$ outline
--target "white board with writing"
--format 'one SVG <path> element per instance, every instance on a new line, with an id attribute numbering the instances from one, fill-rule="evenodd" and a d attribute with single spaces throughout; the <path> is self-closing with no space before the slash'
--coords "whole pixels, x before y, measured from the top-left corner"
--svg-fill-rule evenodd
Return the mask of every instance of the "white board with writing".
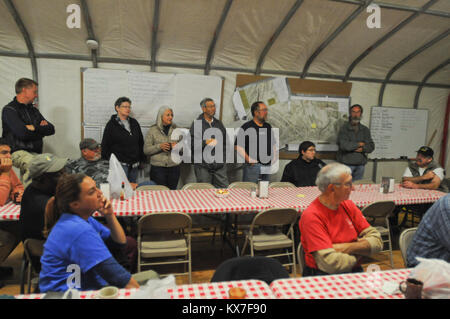
<path id="1" fill-rule="evenodd" d="M 418 149 L 426 143 L 428 114 L 428 110 L 396 107 L 383 107 L 373 106 L 371 110 L 370 129 L 372 138 L 375 144 L 375 150 L 368 157 L 372 159 L 398 159 L 406 155 L 409 158 L 414 158 Z"/>
<path id="2" fill-rule="evenodd" d="M 221 105 L 222 83 L 222 77 L 213 76 L 186 74 L 175 74 L 148 72 L 87 68 L 82 69 L 83 79 L 83 127 L 85 133 L 93 134 L 95 127 L 103 128 L 115 112 L 114 103 L 120 96 L 127 96 L 132 102 L 131 117 L 135 118 L 141 126 L 147 129 L 155 123 L 158 110 L 161 106 L 168 105 L 174 110 L 174 122 L 180 127 L 190 127 L 191 123 L 201 112 L 200 101 L 206 97 L 212 98 L 216 104 L 216 117 L 219 118 Z"/>

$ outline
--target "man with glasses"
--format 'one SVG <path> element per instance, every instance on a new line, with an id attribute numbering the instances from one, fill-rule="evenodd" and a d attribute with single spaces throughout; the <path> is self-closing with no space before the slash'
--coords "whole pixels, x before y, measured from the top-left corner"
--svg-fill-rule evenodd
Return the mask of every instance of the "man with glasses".
<path id="1" fill-rule="evenodd" d="M 270 166 L 274 161 L 276 155 L 275 140 L 271 125 L 266 122 L 268 113 L 268 108 L 262 101 L 257 101 L 252 104 L 251 111 L 253 119 L 243 124 L 239 130 L 235 142 L 235 148 L 237 152 L 245 161 L 243 169 L 243 181 L 256 182 L 259 180 L 269 181 L 270 177 Z"/>
<path id="2" fill-rule="evenodd" d="M 349 198 L 353 189 L 351 171 L 349 167 L 339 163 L 333 163 L 327 165 L 319 171 L 316 182 L 321 193 L 302 214 L 299 225 L 302 245 L 305 252 L 305 268 L 302 276 L 309 276 L 362 271 L 360 260 L 362 256 L 369 256 L 379 252 L 383 245 L 380 233 L 368 223 L 356 205 Z"/>

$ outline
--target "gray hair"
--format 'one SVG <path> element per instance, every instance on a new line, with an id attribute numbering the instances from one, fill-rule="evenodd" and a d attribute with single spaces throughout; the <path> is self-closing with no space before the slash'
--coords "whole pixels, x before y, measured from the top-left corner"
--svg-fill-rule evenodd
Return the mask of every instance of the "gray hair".
<path id="1" fill-rule="evenodd" d="M 158 128 L 162 129 L 163 126 L 162 121 L 162 117 L 165 111 L 169 109 L 170 110 L 171 110 L 173 114 L 173 109 L 171 107 L 164 105 L 159 108 L 156 119 L 156 124 Z"/>
<path id="2" fill-rule="evenodd" d="M 210 98 L 205 98 L 200 102 L 200 106 L 203 107 L 201 108 L 206 107 L 206 103 L 208 102 L 212 102 L 210 101 L 214 102 L 214 100 Z"/>
<path id="3" fill-rule="evenodd" d="M 342 175 L 347 174 L 351 175 L 351 169 L 347 166 L 340 163 L 334 162 L 327 165 L 320 170 L 317 176 L 316 180 L 316 184 L 321 192 L 325 192 L 329 184 L 339 183 Z"/>

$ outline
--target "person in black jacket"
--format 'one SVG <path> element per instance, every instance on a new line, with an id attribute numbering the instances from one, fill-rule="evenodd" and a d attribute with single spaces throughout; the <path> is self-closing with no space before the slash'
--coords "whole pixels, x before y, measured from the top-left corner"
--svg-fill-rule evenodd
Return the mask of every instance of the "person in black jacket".
<path id="1" fill-rule="evenodd" d="M 213 185 L 217 188 L 224 188 L 228 187 L 228 182 L 226 162 L 227 153 L 226 152 L 228 139 L 225 127 L 220 120 L 214 117 L 216 110 L 215 102 L 210 98 L 205 98 L 200 103 L 203 113 L 198 116 L 193 122 L 190 128 L 192 159 L 197 182 L 209 183 Z"/>
<path id="2" fill-rule="evenodd" d="M 2 109 L 2 137 L 6 139 L 11 148 L 11 153 L 21 150 L 27 151 L 33 153 L 42 153 L 43 143 L 43 137 L 55 134 L 55 127 L 42 116 L 37 107 L 34 107 L 32 103 L 38 96 L 38 82 L 25 78 L 21 78 L 16 82 L 15 87 L 16 97 Z"/>
<path id="3" fill-rule="evenodd" d="M 299 157 L 287 164 L 284 170 L 281 182 L 289 182 L 293 183 L 296 187 L 311 186 L 316 186 L 315 182 L 317 175 L 321 168 L 326 165 L 322 160 L 315 158 L 315 144 L 309 141 L 305 141 L 299 145 Z"/>
<path id="4" fill-rule="evenodd" d="M 131 102 L 129 98 L 125 97 L 119 97 L 115 103 L 115 109 L 117 114 L 111 116 L 104 130 L 101 146 L 102 150 L 102 158 L 109 160 L 111 155 L 114 154 L 122 165 L 130 183 L 136 183 L 139 168 L 145 163 L 146 157 L 143 151 L 144 140 L 140 126 L 137 120 L 129 116 L 131 111 Z"/>

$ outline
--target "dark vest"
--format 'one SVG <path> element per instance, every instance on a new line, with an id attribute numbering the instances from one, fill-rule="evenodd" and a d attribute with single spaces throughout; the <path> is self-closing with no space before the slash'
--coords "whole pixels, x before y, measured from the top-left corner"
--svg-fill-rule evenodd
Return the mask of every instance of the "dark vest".
<path id="1" fill-rule="evenodd" d="M 420 175 L 419 170 L 419 166 L 414 162 L 409 162 L 408 166 L 413 176 L 414 177 L 418 177 L 424 175 L 428 172 L 440 167 L 438 164 L 433 161 L 429 163 L 427 168 L 425 170 L 422 175 Z M 425 180 L 420 182 L 420 184 L 426 184 L 431 182 L 431 179 L 427 180 Z"/>

